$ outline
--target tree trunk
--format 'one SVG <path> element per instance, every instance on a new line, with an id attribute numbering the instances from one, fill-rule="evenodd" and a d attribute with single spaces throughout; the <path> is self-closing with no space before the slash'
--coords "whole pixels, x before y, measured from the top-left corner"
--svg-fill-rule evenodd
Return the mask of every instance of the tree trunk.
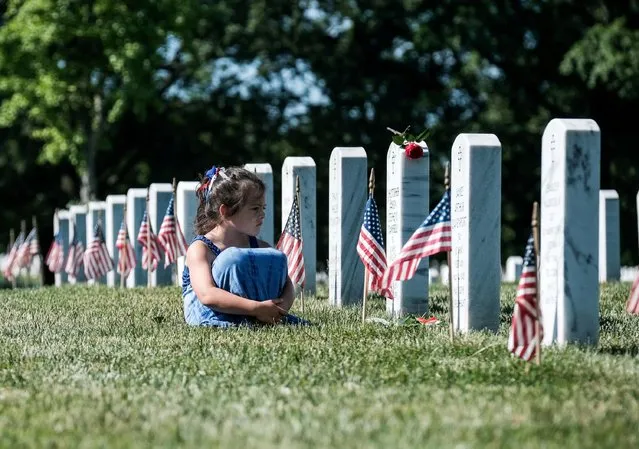
<path id="1" fill-rule="evenodd" d="M 81 174 L 81 184 L 80 197 L 83 204 L 96 199 L 97 189 L 96 156 L 100 140 L 103 134 L 104 122 L 103 100 L 101 94 L 97 93 L 94 97 L 91 125 L 88 135 L 88 142 L 85 148 L 85 168 Z"/>

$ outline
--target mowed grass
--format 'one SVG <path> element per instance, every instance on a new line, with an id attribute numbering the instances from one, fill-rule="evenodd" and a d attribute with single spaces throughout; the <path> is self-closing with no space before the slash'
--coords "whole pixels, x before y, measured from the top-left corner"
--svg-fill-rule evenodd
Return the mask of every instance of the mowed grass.
<path id="1" fill-rule="evenodd" d="M 545 349 L 542 367 L 526 364 L 508 355 L 506 344 L 516 286 L 503 285 L 501 327 L 499 334 L 477 333 L 460 337 L 451 346 L 446 326 L 362 324 L 360 308 L 333 309 L 322 295 L 306 300 L 306 317 L 317 324 L 310 328 L 279 327 L 225 330 L 187 327 L 183 321 L 179 288 L 118 290 L 104 287 L 74 287 L 3 291 L 0 309 L 0 446 L 9 448 L 178 447 L 268 448 L 272 447 L 389 448 L 410 447 L 639 448 L 639 317 L 628 316 L 623 309 L 630 288 L 626 283 L 601 287 L 601 340 L 597 348 Z M 447 318 L 447 289 L 431 289 L 431 312 L 445 322 Z M 383 302 L 372 299 L 370 315 L 385 317 Z"/>

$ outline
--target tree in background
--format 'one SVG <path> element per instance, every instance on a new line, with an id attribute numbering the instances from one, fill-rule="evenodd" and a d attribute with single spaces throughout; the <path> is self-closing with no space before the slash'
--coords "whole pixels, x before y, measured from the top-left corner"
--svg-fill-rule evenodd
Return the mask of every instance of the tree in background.
<path id="1" fill-rule="evenodd" d="M 0 106 L 0 125 L 20 127 L 25 134 L 42 143 L 39 161 L 55 164 L 66 158 L 75 167 L 81 180 L 80 201 L 87 201 L 96 197 L 97 185 L 97 153 L 109 148 L 110 127 L 120 120 L 125 109 L 133 111 L 138 119 L 143 120 L 149 107 L 158 107 L 162 100 L 162 93 L 173 84 L 181 61 L 169 53 L 168 42 L 172 33 L 182 34 L 191 18 L 188 2 L 169 0 L 135 2 L 135 8 L 129 2 L 102 0 L 87 2 L 75 0 L 24 0 L 9 1 L 4 17 L 5 24 L 0 29 L 0 93 L 6 97 Z"/>

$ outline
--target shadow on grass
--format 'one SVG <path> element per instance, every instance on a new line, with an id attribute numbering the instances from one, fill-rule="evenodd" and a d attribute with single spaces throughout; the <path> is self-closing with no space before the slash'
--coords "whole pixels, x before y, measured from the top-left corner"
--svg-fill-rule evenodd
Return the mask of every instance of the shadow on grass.
<path id="1" fill-rule="evenodd" d="M 639 355 L 639 344 L 623 345 L 614 344 L 602 347 L 597 351 L 602 354 L 607 354 L 617 356 L 635 356 Z"/>

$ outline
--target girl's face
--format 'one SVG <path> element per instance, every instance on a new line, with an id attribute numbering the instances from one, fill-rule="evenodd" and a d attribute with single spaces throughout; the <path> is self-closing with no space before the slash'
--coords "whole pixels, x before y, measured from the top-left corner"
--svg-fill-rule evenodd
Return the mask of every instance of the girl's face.
<path id="1" fill-rule="evenodd" d="M 265 215 L 265 195 L 254 196 L 241 208 L 232 216 L 227 218 L 227 222 L 237 230 L 243 233 L 251 236 L 255 236 L 259 233 L 263 223 Z"/>

